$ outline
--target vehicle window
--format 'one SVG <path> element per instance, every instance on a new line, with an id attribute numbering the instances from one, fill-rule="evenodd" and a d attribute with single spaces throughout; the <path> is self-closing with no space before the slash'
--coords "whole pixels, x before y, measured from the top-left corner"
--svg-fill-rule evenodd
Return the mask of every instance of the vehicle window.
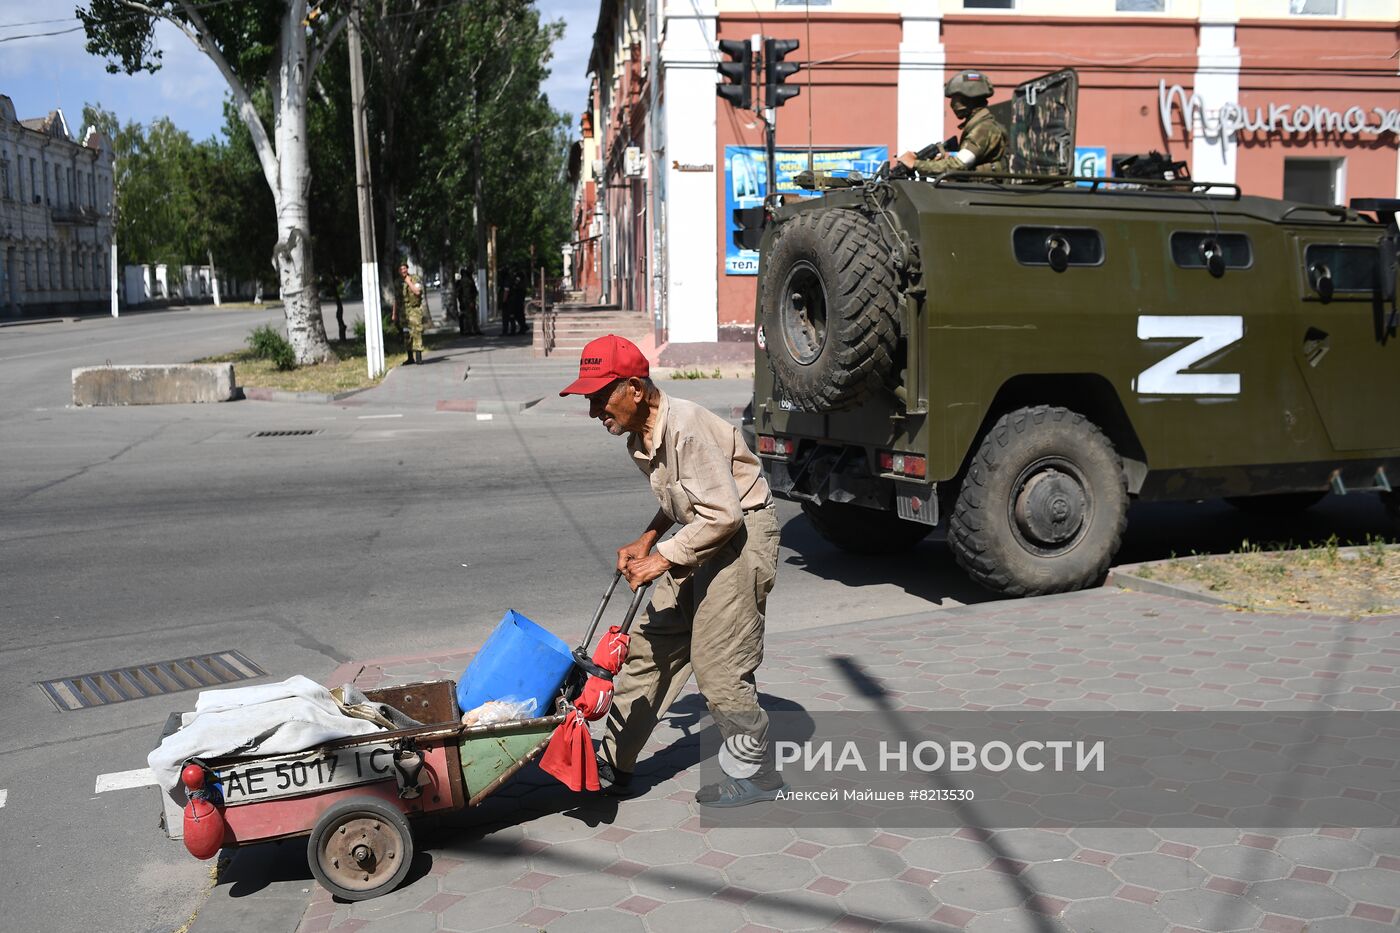
<path id="1" fill-rule="evenodd" d="M 1316 291 L 1316 277 L 1311 270 L 1325 268 L 1330 272 L 1333 292 L 1370 293 L 1379 285 L 1379 255 L 1377 249 L 1369 246 L 1322 244 L 1314 244 L 1307 247 L 1306 262 L 1310 286 Z"/>
<path id="2" fill-rule="evenodd" d="M 1013 230 L 1013 249 L 1017 261 L 1025 265 L 1050 265 L 1059 268 L 1066 266 L 1095 266 L 1101 264 L 1104 258 L 1103 240 L 1099 231 L 1088 228 L 1068 228 L 1041 226 L 1021 226 Z"/>
<path id="3" fill-rule="evenodd" d="M 1245 234 L 1177 231 L 1170 237 L 1170 246 L 1173 259 L 1176 265 L 1182 268 L 1207 268 L 1207 256 L 1212 242 L 1219 244 L 1227 269 L 1244 269 L 1252 266 L 1252 251 L 1249 239 Z"/>

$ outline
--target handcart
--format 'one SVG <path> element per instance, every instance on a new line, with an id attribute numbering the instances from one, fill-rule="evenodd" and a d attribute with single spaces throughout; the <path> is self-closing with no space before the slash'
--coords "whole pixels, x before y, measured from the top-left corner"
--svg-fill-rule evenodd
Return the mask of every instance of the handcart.
<path id="1" fill-rule="evenodd" d="M 192 795 L 209 797 L 223 822 L 223 849 L 308 836 L 308 864 L 319 884 L 344 900 L 367 900 L 395 889 L 408 874 L 415 852 L 411 819 L 477 806 L 543 752 L 583 679 L 576 669 L 566 680 L 555 701 L 555 712 L 541 717 L 471 727 L 462 725 L 453 680 L 440 680 L 364 691 L 371 703 L 385 703 L 425 724 L 420 726 L 339 739 L 299 752 L 279 755 L 204 759 L 193 763 L 202 767 L 203 786 L 191 786 Z M 616 576 L 603 598 L 575 657 L 590 668 L 585 650 L 617 584 Z M 629 627 L 639 608 L 646 588 L 640 587 L 631 602 L 623 628 Z M 178 835 L 169 803 L 165 821 L 170 835 Z"/>

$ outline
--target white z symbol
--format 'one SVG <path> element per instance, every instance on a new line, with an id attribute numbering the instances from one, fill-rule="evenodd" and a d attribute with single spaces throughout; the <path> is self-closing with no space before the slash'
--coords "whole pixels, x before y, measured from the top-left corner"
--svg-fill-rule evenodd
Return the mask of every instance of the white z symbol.
<path id="1" fill-rule="evenodd" d="M 1194 338 L 1193 341 L 1142 372 L 1134 381 L 1134 390 L 1141 394 L 1176 394 L 1231 395 L 1240 393 L 1240 375 L 1236 373 L 1209 373 L 1187 372 L 1191 367 L 1224 348 L 1242 339 L 1244 333 L 1243 316 L 1145 316 L 1138 317 L 1137 334 L 1139 339 L 1162 338 Z"/>

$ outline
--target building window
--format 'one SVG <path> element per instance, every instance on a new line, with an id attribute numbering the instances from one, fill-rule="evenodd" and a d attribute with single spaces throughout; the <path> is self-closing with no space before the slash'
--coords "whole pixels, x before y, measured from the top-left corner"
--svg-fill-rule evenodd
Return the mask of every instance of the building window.
<path id="1" fill-rule="evenodd" d="M 1340 14 L 1341 0 L 1290 0 L 1289 7 L 1290 14 L 1299 15 L 1326 15 L 1335 16 Z"/>
<path id="2" fill-rule="evenodd" d="M 1166 12 L 1166 0 L 1115 0 L 1115 9 L 1119 12 Z"/>
<path id="3" fill-rule="evenodd" d="M 1311 158 L 1285 158 L 1283 199 L 1303 203 L 1330 206 L 1341 204 L 1345 196 L 1345 159 Z"/>
<path id="4" fill-rule="evenodd" d="M 1014 0 L 964 0 L 964 9 L 1014 9 Z"/>
<path id="5" fill-rule="evenodd" d="M 0 193 L 4 198 L 8 200 L 14 197 L 11 186 L 10 169 L 10 163 L 7 155 L 0 155 Z"/>

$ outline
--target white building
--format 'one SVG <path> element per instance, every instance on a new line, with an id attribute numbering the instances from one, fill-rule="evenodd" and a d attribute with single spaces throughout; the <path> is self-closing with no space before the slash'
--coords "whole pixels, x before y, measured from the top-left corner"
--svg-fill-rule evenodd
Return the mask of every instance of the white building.
<path id="1" fill-rule="evenodd" d="M 110 300 L 111 250 L 113 231 L 113 156 L 110 144 L 94 127 L 85 131 L 81 143 L 73 139 L 63 113 L 58 109 L 41 118 L 19 120 L 10 99 L 0 94 L 0 316 L 16 316 L 37 311 L 67 312 L 108 307 Z"/>

